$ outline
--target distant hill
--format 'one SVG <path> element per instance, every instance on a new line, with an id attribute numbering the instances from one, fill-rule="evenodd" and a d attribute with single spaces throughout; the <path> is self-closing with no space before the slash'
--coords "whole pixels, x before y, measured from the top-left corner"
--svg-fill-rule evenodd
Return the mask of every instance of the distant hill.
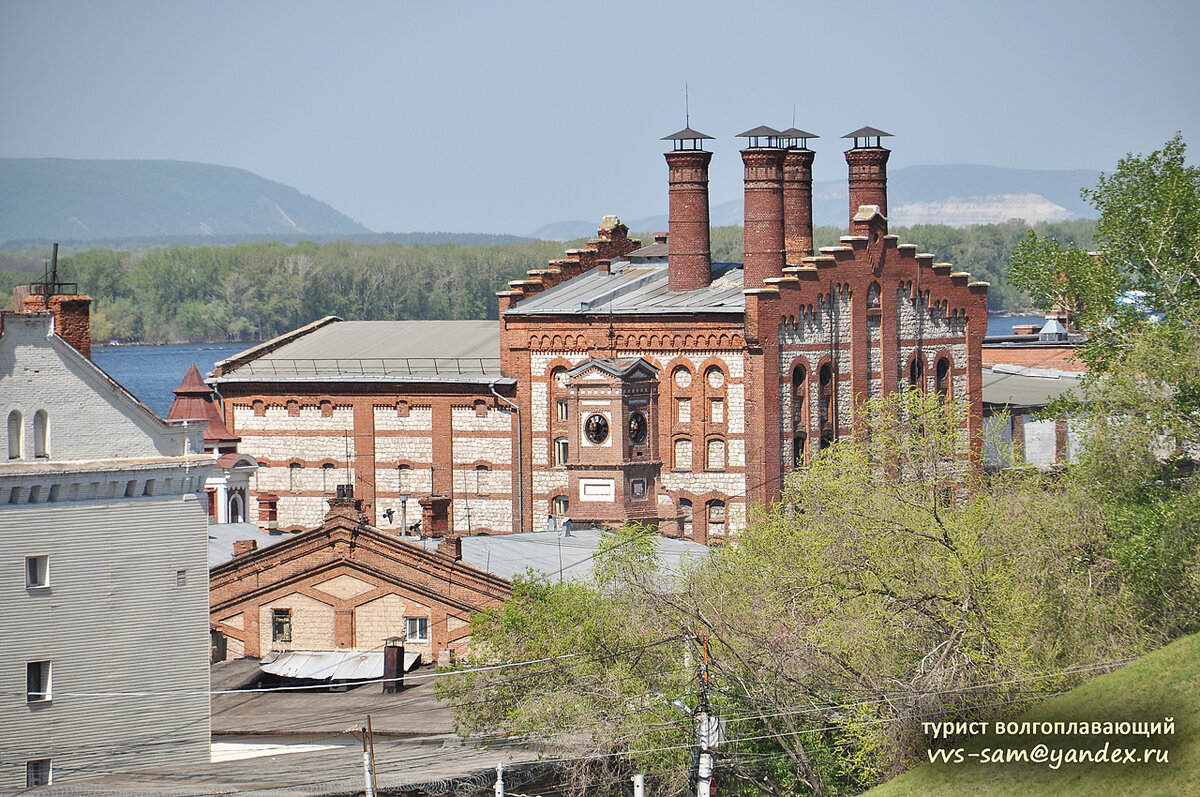
<path id="1" fill-rule="evenodd" d="M 311 236 L 365 234 L 372 232 L 329 206 L 290 187 L 265 179 L 247 171 L 223 166 L 177 161 L 145 160 L 80 160 L 49 158 L 0 158 L 0 243 L 15 241 L 74 241 L 104 239 L 156 239 L 177 236 L 195 236 L 202 240 L 231 236 L 270 237 L 292 234 Z"/>
<path id="2" fill-rule="evenodd" d="M 1095 216 L 1095 210 L 1080 198 L 1080 189 L 1097 184 L 1100 172 L 1095 170 L 1033 170 L 974 165 L 949 165 L 945 166 L 913 166 L 889 171 L 889 219 L 893 225 L 938 224 L 960 227 L 976 224 L 1000 223 L 1017 217 L 1031 223 Z M 813 188 L 814 224 L 847 227 L 849 213 L 846 181 L 815 181 Z M 595 222 L 572 221 L 547 224 L 531 233 L 529 237 L 562 240 L 595 235 Z M 709 217 L 713 226 L 742 225 L 744 216 L 741 198 L 719 202 L 714 195 Z M 667 230 L 668 217 L 664 214 L 623 220 L 632 230 Z M 662 201 L 667 203 L 665 180 Z"/>

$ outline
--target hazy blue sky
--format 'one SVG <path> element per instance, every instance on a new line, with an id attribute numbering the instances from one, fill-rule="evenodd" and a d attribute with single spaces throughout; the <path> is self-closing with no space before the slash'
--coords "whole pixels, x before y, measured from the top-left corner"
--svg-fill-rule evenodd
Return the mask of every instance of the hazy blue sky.
<path id="1" fill-rule="evenodd" d="M 551 220 L 599 220 L 606 212 L 632 218 L 666 211 L 666 175 L 661 138 L 684 124 L 684 83 L 689 84 L 692 126 L 713 136 L 712 201 L 737 198 L 741 190 L 738 132 L 759 125 L 796 126 L 818 133 L 816 179 L 845 179 L 842 135 L 867 123 L 891 132 L 892 168 L 918 164 L 973 163 L 1015 167 L 1111 169 L 1123 153 L 1153 151 L 1180 129 L 1196 154 L 1200 99 L 1200 4 L 1194 0 L 938 2 L 707 2 L 314 2 L 0 1 L 0 156 L 189 160 L 244 168 L 312 195 L 377 231 L 472 231 L 526 233 Z"/>

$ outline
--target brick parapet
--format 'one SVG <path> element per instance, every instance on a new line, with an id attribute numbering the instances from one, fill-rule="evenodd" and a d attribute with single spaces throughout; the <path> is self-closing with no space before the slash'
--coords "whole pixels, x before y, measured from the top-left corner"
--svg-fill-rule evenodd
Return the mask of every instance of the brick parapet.
<path id="1" fill-rule="evenodd" d="M 77 294 L 55 294 L 50 296 L 36 295 L 23 296 L 16 311 L 23 314 L 50 312 L 54 319 L 54 333 L 68 343 L 86 357 L 91 359 L 90 314 L 91 300 L 89 296 Z"/>

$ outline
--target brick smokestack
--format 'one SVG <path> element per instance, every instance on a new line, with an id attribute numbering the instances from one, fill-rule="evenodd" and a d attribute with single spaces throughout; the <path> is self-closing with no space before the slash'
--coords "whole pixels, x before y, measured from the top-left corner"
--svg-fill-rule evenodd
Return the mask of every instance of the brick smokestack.
<path id="1" fill-rule="evenodd" d="M 750 138 L 750 146 L 741 151 L 744 167 L 744 288 L 764 288 L 766 278 L 782 277 L 785 257 L 784 238 L 783 170 L 785 150 L 775 146 L 758 146 L 759 138 L 765 136 L 771 145 L 780 133 L 765 126 L 740 134 Z"/>
<path id="2" fill-rule="evenodd" d="M 783 166 L 784 235 L 787 264 L 799 264 L 803 258 L 814 255 L 812 207 L 812 168 L 816 152 L 804 147 L 787 149 Z"/>
<path id="3" fill-rule="evenodd" d="M 892 135 L 868 126 L 843 136 L 854 139 L 855 147 L 845 152 L 848 169 L 849 216 L 852 233 L 855 226 L 854 219 L 862 206 L 877 206 L 881 215 L 887 219 L 887 183 L 886 166 L 890 151 L 880 146 L 880 138 Z"/>
<path id="4" fill-rule="evenodd" d="M 688 128 L 663 139 L 675 142 L 675 149 L 664 154 L 669 170 L 669 211 L 668 288 L 673 291 L 692 290 L 707 286 L 711 280 L 710 224 L 708 186 L 708 168 L 713 153 L 699 149 L 701 141 L 710 137 Z"/>

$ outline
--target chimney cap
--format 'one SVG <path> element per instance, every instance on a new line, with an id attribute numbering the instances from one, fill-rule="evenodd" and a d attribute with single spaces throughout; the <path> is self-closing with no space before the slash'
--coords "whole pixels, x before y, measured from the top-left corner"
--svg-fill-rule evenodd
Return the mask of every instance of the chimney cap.
<path id="1" fill-rule="evenodd" d="M 843 139 L 855 139 L 855 148 L 859 148 L 858 139 L 864 139 L 867 141 L 861 146 L 866 147 L 872 146 L 869 140 L 872 138 L 876 139 L 874 146 L 880 147 L 879 138 L 884 137 L 894 137 L 889 133 L 870 126 L 865 126 L 842 136 Z"/>
<path id="2" fill-rule="evenodd" d="M 793 126 L 779 132 L 779 137 L 792 142 L 799 141 L 799 147 L 807 150 L 807 139 L 820 137 L 819 135 L 799 129 Z M 788 146 L 794 146 L 793 143 Z"/>
<path id="3" fill-rule="evenodd" d="M 759 126 L 738 134 L 737 137 L 749 138 L 748 147 L 757 147 L 761 146 L 772 147 L 777 146 L 777 139 L 782 135 L 780 131 L 765 125 Z M 758 139 L 767 137 L 767 143 L 760 145 Z"/>
<path id="4" fill-rule="evenodd" d="M 700 141 L 705 140 L 715 140 L 713 137 L 695 130 L 688 126 L 683 129 L 670 135 L 662 137 L 662 141 L 671 141 L 675 142 L 675 149 L 682 149 L 686 148 L 695 149 L 701 149 Z M 684 147 L 683 144 L 689 141 L 694 143 L 691 147 Z"/>

